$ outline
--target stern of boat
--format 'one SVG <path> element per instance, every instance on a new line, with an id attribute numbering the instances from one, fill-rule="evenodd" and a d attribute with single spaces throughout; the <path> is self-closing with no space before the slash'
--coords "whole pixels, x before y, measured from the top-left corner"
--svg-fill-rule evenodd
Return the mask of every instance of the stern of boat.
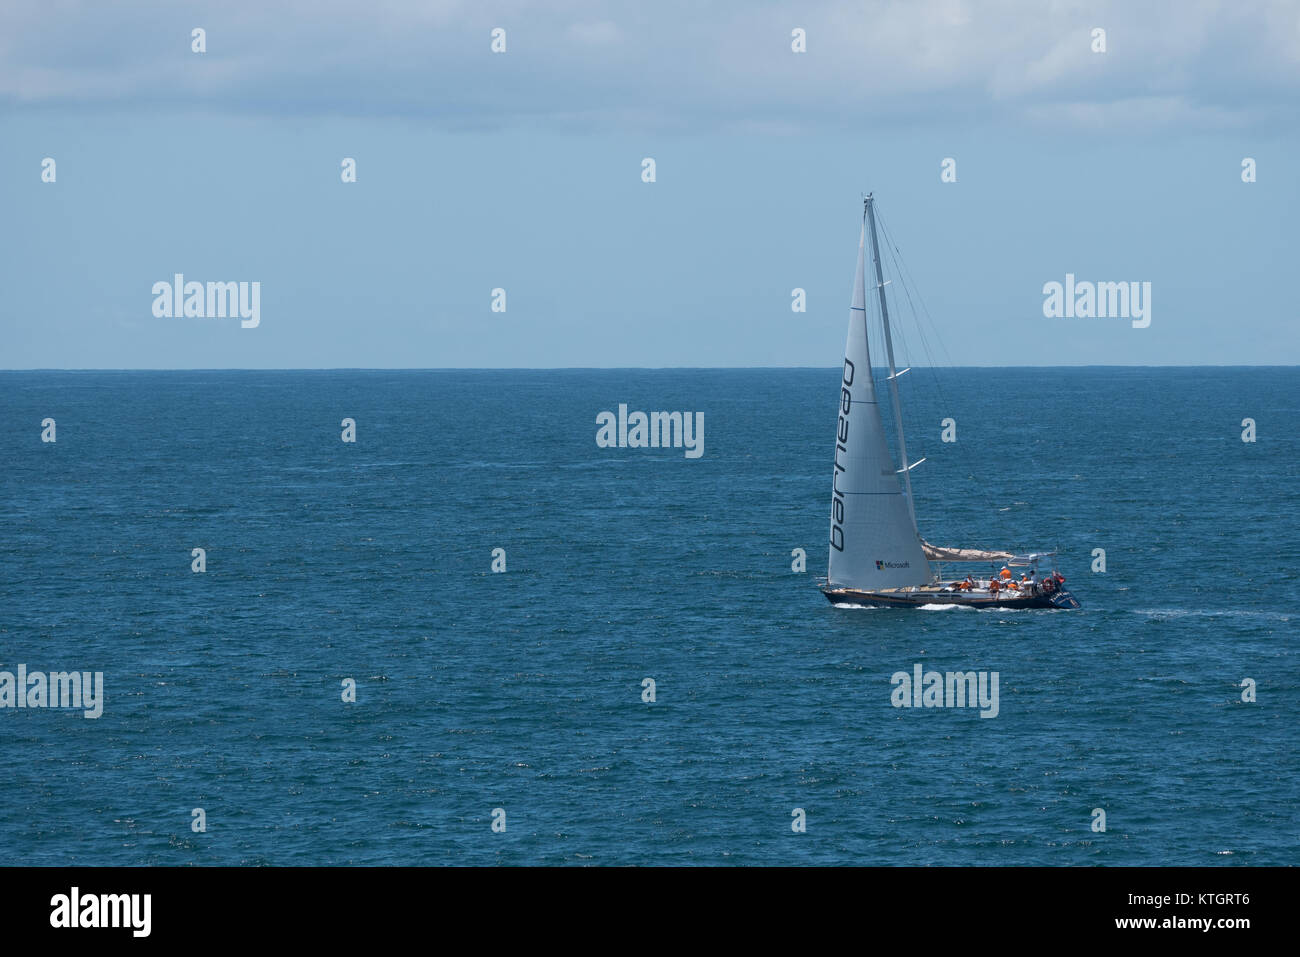
<path id="1" fill-rule="evenodd" d="M 1081 604 L 1067 589 L 1061 588 L 1051 596 L 1052 606 L 1061 609 L 1077 609 L 1081 608 Z"/>

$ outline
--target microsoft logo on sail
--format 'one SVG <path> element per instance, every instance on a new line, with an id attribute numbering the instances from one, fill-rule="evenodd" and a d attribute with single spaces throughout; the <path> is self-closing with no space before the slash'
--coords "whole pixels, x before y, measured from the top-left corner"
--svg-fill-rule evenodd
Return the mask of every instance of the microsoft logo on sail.
<path id="1" fill-rule="evenodd" d="M 902 562 L 891 562 L 878 560 L 875 562 L 877 570 L 906 568 L 910 568 L 910 562 L 906 561 Z"/>

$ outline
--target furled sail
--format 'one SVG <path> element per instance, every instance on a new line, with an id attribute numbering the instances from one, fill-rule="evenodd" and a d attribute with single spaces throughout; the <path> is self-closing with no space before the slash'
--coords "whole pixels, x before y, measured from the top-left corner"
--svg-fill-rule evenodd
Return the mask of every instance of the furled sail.
<path id="1" fill-rule="evenodd" d="M 972 549 L 950 548 L 934 546 L 922 540 L 923 552 L 928 560 L 939 562 L 985 562 L 1008 561 L 1013 558 L 1013 554 L 1009 552 Z"/>
<path id="2" fill-rule="evenodd" d="M 866 590 L 925 584 L 932 579 L 918 532 L 889 452 L 873 382 L 866 327 L 864 228 L 861 238 L 842 376 L 834 470 L 828 584 Z"/>

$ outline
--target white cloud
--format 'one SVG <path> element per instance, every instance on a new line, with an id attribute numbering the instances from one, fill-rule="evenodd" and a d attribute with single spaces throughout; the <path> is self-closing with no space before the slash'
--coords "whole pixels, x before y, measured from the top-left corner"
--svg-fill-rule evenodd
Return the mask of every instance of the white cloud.
<path id="1" fill-rule="evenodd" d="M 107 3 L 76 0 L 52 8 L 42 0 L 11 0 L 0 9 L 0 104 L 113 104 L 123 109 L 196 108 L 292 114 L 403 115 L 477 125 L 556 121 L 561 127 L 577 124 L 786 130 L 906 119 L 938 124 L 996 119 L 1094 127 L 1112 121 L 1219 127 L 1267 122 L 1292 107 L 1300 88 L 1300 4 L 1262 0 L 1154 0 L 1148 3 L 930 0 L 875 2 L 748 3 L 716 7 L 678 0 L 647 4 L 593 0 L 565 0 L 545 5 L 509 0 L 488 5 L 450 0 L 296 1 L 286 6 L 236 0 L 198 13 L 161 0 Z M 488 32 L 499 25 L 509 32 L 509 53 L 492 55 Z M 208 29 L 208 54 L 189 53 L 190 27 Z M 808 53 L 791 53 L 790 30 L 806 29 Z M 1091 29 L 1107 29 L 1107 53 L 1091 52 Z"/>

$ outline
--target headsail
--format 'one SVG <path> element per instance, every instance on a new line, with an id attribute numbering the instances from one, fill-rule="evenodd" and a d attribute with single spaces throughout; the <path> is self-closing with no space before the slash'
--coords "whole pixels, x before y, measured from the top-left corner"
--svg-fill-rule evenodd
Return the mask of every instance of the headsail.
<path id="1" fill-rule="evenodd" d="M 866 227 L 863 223 L 842 376 L 834 471 L 828 584 L 866 590 L 925 584 L 932 578 L 908 502 L 904 496 L 888 447 L 876 397 L 867 340 L 864 279 Z"/>

